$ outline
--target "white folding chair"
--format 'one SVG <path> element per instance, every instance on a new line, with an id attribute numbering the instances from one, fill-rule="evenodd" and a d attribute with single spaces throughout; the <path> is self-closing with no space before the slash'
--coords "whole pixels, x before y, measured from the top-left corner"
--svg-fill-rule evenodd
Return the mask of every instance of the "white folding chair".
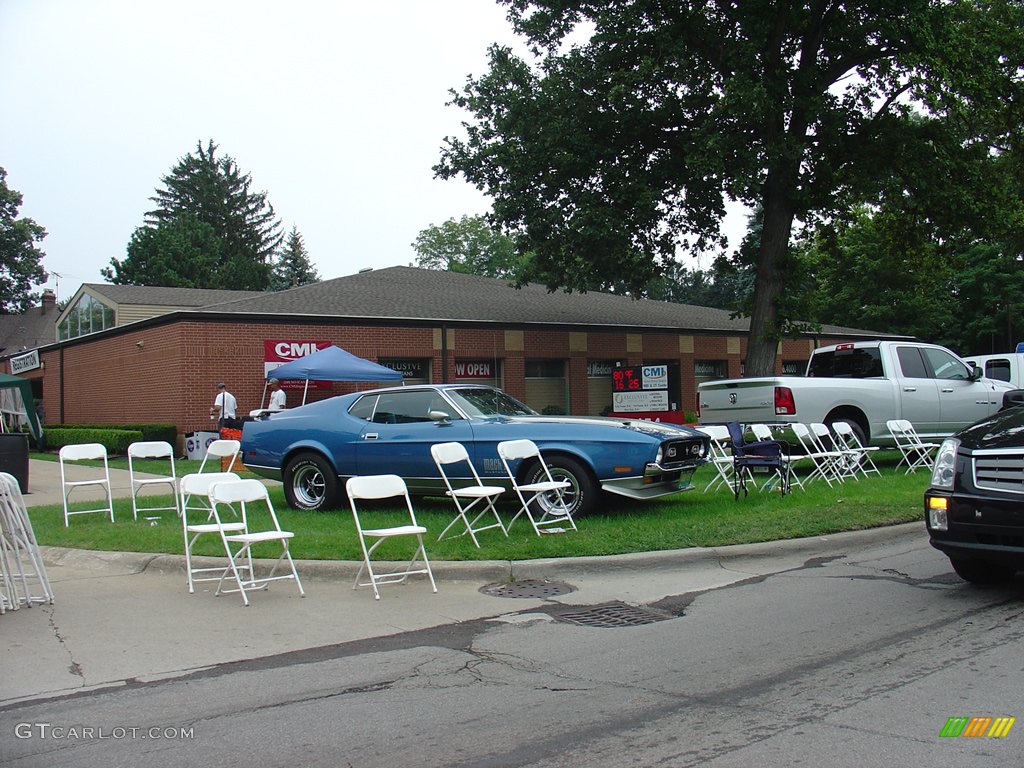
<path id="1" fill-rule="evenodd" d="M 137 520 L 138 512 L 157 512 L 167 510 L 174 510 L 176 514 L 180 514 L 178 506 L 178 487 L 172 446 L 166 441 L 148 441 L 131 443 L 127 450 L 132 496 L 133 518 Z M 173 506 L 139 506 L 138 499 L 139 493 L 145 488 L 159 485 L 170 485 Z M 137 476 L 137 471 L 134 465 L 136 460 L 148 460 L 167 459 L 169 475 Z"/>
<path id="2" fill-rule="evenodd" d="M 380 599 L 378 585 L 392 583 L 405 583 L 410 575 L 427 574 L 434 593 L 437 589 L 421 536 L 428 530 L 417 522 L 405 482 L 401 477 L 391 474 L 358 476 L 347 479 L 346 488 L 363 555 L 363 562 L 356 577 L 353 589 L 363 586 L 372 586 L 376 600 Z M 408 514 L 408 523 L 394 526 L 371 528 L 363 528 L 357 501 L 370 500 L 394 499 L 403 498 Z M 415 536 L 417 546 L 411 560 L 400 570 L 393 570 L 386 573 L 374 573 L 371 556 L 383 542 L 402 536 Z M 361 581 L 364 573 L 369 577 L 369 581 Z M 422 557 L 422 566 L 417 565 Z"/>
<path id="3" fill-rule="evenodd" d="M 453 536 L 469 535 L 475 545 L 480 548 L 476 533 L 497 528 L 507 537 L 507 531 L 495 506 L 495 501 L 505 492 L 502 486 L 488 486 L 483 484 L 464 446 L 459 442 L 437 443 L 431 446 L 431 454 L 447 489 L 446 494 L 452 499 L 457 511 L 456 515 L 438 537 L 438 541 L 442 540 L 449 530 L 461 522 L 462 531 Z M 467 484 L 456 487 L 448 473 L 453 467 L 464 466 L 470 474 L 464 477 Z M 469 514 L 478 504 L 483 506 L 471 520 Z M 480 524 L 484 517 L 488 517 L 487 524 Z M 489 521 L 492 514 L 494 522 Z"/>
<path id="4" fill-rule="evenodd" d="M 208 459 L 213 458 L 218 460 L 217 466 L 215 471 L 231 472 L 240 449 L 240 441 L 236 440 L 219 439 L 212 442 L 207 448 L 197 473 L 203 473 Z M 219 459 L 231 457 L 231 460 L 226 468 L 223 468 L 222 463 Z"/>
<path id="5" fill-rule="evenodd" d="M 521 439 L 497 443 L 497 451 L 521 505 L 520 509 L 506 527 L 509 531 L 517 518 L 525 513 L 536 533 L 561 533 L 566 530 L 562 526 L 567 524 L 572 530 L 577 529 L 565 499 L 565 491 L 571 487 L 570 482 L 554 480 L 538 446 L 531 440 Z M 543 479 L 529 483 L 520 483 L 516 473 L 523 466 L 523 462 L 531 462 L 528 466 L 540 468 Z M 541 514 L 536 516 L 530 506 L 534 506 Z"/>
<path id="6" fill-rule="evenodd" d="M 837 476 L 833 464 L 841 456 L 838 452 L 825 450 L 818 443 L 807 425 L 800 423 L 792 423 L 790 426 L 800 445 L 802 453 L 793 455 L 793 460 L 808 459 L 813 465 L 813 471 L 804 479 L 808 482 L 820 477 L 832 488 L 834 481 L 842 483 L 841 477 Z"/>
<path id="7" fill-rule="evenodd" d="M 710 447 L 709 462 L 717 474 L 705 485 L 704 493 L 721 487 L 732 488 L 733 458 L 731 452 L 731 440 L 727 426 L 722 425 L 701 425 L 695 428 L 710 438 Z"/>
<path id="8" fill-rule="evenodd" d="M 819 448 L 823 451 L 836 454 L 832 460 L 830 467 L 834 476 L 842 482 L 847 478 L 857 479 L 857 467 L 859 463 L 859 456 L 843 441 L 837 440 L 827 424 L 821 423 L 809 423 L 809 427 Z"/>
<path id="9" fill-rule="evenodd" d="M 98 512 L 108 513 L 111 522 L 114 522 L 109 472 L 106 447 L 99 443 L 64 445 L 59 451 L 60 472 L 63 496 L 64 522 L 67 528 L 70 516 Z M 73 490 L 96 486 L 103 489 L 106 505 L 94 508 L 71 511 L 69 507 L 69 498 Z M 102 461 L 102 467 L 97 468 L 76 466 L 79 461 L 95 460 Z"/>
<path id="10" fill-rule="evenodd" d="M 910 421 L 903 419 L 887 420 L 887 427 L 895 442 L 897 448 L 901 454 L 901 458 L 896 467 L 897 471 L 904 464 L 908 465 L 905 474 L 915 473 L 918 468 L 924 468 L 931 472 L 934 462 L 933 451 L 937 450 L 939 444 L 922 441 Z"/>
<path id="11" fill-rule="evenodd" d="M 866 477 L 872 472 L 881 475 L 871 456 L 872 452 L 879 450 L 879 446 L 865 446 L 860 440 L 850 423 L 845 421 L 838 421 L 831 424 L 838 441 L 842 441 L 848 450 L 852 452 L 856 458 L 856 469 Z"/>
<path id="12" fill-rule="evenodd" d="M 223 570 L 215 595 L 240 592 L 245 606 L 249 605 L 248 592 L 267 588 L 271 582 L 281 580 L 293 580 L 297 585 L 300 596 L 304 598 L 304 591 L 289 550 L 289 540 L 294 537 L 294 532 L 282 530 L 265 484 L 255 479 L 241 479 L 214 483 L 210 489 L 209 496 L 213 513 L 229 562 L 228 567 Z M 253 568 L 251 552 L 253 545 L 275 542 L 281 545 L 281 554 L 266 576 L 257 576 Z M 253 504 L 264 506 L 269 516 L 270 527 L 257 531 L 249 530 Z M 240 506 L 242 530 L 238 530 L 235 523 L 226 523 L 221 519 L 220 512 L 225 504 L 234 508 L 235 503 Z M 238 587 L 232 589 L 224 589 L 224 580 L 230 571 Z M 287 562 L 290 573 L 277 575 L 277 569 L 283 562 Z M 248 575 L 242 578 L 242 571 Z M 238 564 L 244 558 L 244 564 Z"/>
<path id="13" fill-rule="evenodd" d="M 778 441 L 778 438 L 767 424 L 757 423 L 748 424 L 748 428 L 752 433 L 757 441 Z M 791 469 L 788 472 L 788 480 L 791 485 L 796 485 L 803 489 L 803 484 L 801 479 Z M 778 481 L 778 475 L 774 475 L 769 481 L 762 486 L 762 490 L 769 488 L 773 488 Z M 788 464 L 792 464 L 792 458 L 789 454 L 785 454 L 785 459 Z"/>
<path id="14" fill-rule="evenodd" d="M 30 607 L 36 604 L 53 603 L 53 594 L 45 567 L 17 479 L 8 473 L 0 472 L 0 615 L 9 608 L 15 610 L 22 606 Z"/>
<path id="15" fill-rule="evenodd" d="M 193 563 L 193 551 L 196 540 L 203 534 L 219 534 L 222 529 L 232 532 L 245 532 L 246 524 L 242 521 L 218 524 L 210 521 L 214 516 L 212 505 L 209 499 L 210 490 L 213 484 L 240 480 L 236 473 L 218 473 L 201 474 L 195 473 L 185 475 L 180 479 L 179 488 L 180 495 L 179 510 L 182 521 L 186 563 L 187 579 L 189 593 L 194 593 L 194 583 L 204 581 L 220 581 L 220 576 L 196 578 L 196 574 L 215 572 L 219 574 L 223 573 L 223 567 L 195 567 Z M 206 520 L 200 523 L 190 521 L 189 514 L 195 512 Z"/>

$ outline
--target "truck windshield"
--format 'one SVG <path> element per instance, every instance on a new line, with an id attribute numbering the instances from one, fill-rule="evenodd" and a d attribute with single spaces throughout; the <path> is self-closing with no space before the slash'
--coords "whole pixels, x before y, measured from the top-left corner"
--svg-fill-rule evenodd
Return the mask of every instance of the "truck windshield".
<path id="1" fill-rule="evenodd" d="M 816 353 L 811 357 L 807 375 L 813 377 L 852 378 L 862 378 L 883 377 L 883 371 L 880 353 L 880 349 L 876 347 L 865 348 L 845 349 Z"/>

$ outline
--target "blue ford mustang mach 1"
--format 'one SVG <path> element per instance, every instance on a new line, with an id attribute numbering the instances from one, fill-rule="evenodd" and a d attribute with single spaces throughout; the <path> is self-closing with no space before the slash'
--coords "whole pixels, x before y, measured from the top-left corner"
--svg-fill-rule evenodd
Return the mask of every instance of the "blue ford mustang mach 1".
<path id="1" fill-rule="evenodd" d="M 379 389 L 335 397 L 270 415 L 244 425 L 241 454 L 247 467 L 257 474 L 283 482 L 288 505 L 303 509 L 331 509 L 345 504 L 344 483 L 351 476 L 393 473 L 403 477 L 413 495 L 444 495 L 445 486 L 429 452 L 431 444 L 454 441 L 464 444 L 485 483 L 511 487 L 495 446 L 502 441 L 529 438 L 539 446 L 554 478 L 570 482 L 566 497 L 574 516 L 594 510 L 601 491 L 637 499 L 655 498 L 688 489 L 691 473 L 708 459 L 708 437 L 688 427 L 638 420 L 590 417 L 542 416 L 497 388 L 475 385 L 425 385 Z M 514 469 L 522 482 L 532 482 L 541 467 L 524 462 Z"/>

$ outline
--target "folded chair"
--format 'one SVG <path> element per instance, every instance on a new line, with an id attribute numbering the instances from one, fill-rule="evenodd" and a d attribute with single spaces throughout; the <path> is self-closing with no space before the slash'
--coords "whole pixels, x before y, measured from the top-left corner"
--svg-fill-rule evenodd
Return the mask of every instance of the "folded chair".
<path id="1" fill-rule="evenodd" d="M 901 454 L 901 458 L 897 465 L 896 470 L 906 463 L 907 468 L 905 474 L 915 473 L 918 468 L 924 468 L 931 472 L 934 461 L 933 453 L 940 445 L 936 443 L 925 442 L 919 437 L 911 422 L 905 419 L 887 420 L 887 427 L 895 442 L 897 448 Z"/>
<path id="2" fill-rule="evenodd" d="M 53 603 L 54 597 L 38 545 L 18 482 L 10 473 L 0 472 L 0 615 L 9 608 L 15 610 L 22 606 L 29 607 L 36 604 Z"/>
<path id="3" fill-rule="evenodd" d="M 177 480 L 172 446 L 164 441 L 131 442 L 127 450 L 132 496 L 133 518 L 137 520 L 139 512 L 155 512 L 173 509 L 179 515 Z M 145 488 L 160 485 L 169 485 L 173 502 L 173 506 L 139 506 L 138 499 L 139 493 Z M 138 476 L 135 466 L 135 461 L 145 459 L 166 459 L 168 474 L 155 476 Z"/>
<path id="4" fill-rule="evenodd" d="M 99 443 L 65 445 L 59 451 L 60 472 L 63 496 L 64 522 L 67 528 L 70 516 L 98 512 L 104 512 L 108 514 L 111 522 L 114 522 L 109 472 L 106 447 Z M 93 508 L 73 511 L 69 511 L 69 497 L 77 489 L 91 487 L 101 487 L 105 498 L 105 505 Z M 102 461 L 102 467 L 76 467 L 77 462 L 89 460 Z M 72 473 L 76 475 L 77 479 L 69 477 Z"/>
<path id="5" fill-rule="evenodd" d="M 378 585 L 392 583 L 405 583 L 410 575 L 423 574 L 428 576 L 432 589 L 436 593 L 437 589 L 421 536 L 428 530 L 417 522 L 405 482 L 401 477 L 391 474 L 351 477 L 345 485 L 363 555 L 363 562 L 356 577 L 353 589 L 363 586 L 372 586 L 376 600 L 380 599 Z M 369 500 L 398 499 L 403 498 L 407 513 L 408 523 L 388 527 L 364 528 L 357 501 Z M 417 545 L 411 560 L 400 570 L 394 570 L 383 573 L 374 573 L 372 555 L 383 542 L 402 536 L 416 538 Z M 369 581 L 361 581 L 364 573 L 369 577 Z M 422 566 L 417 565 L 422 558 Z"/>
<path id="6" fill-rule="evenodd" d="M 709 462 L 715 470 L 715 476 L 705 485 L 704 493 L 722 487 L 732 488 L 732 480 L 733 460 L 730 448 L 731 440 L 727 426 L 722 425 L 702 425 L 695 428 L 710 438 L 710 445 Z"/>
<path id="7" fill-rule="evenodd" d="M 530 440 L 521 439 L 497 443 L 497 451 L 520 503 L 520 509 L 507 524 L 509 531 L 517 518 L 524 513 L 529 520 L 536 534 L 565 532 L 565 524 L 573 530 L 577 529 L 566 499 L 566 491 L 572 488 L 568 481 L 554 480 L 538 446 Z M 528 483 L 520 483 L 516 473 L 523 466 L 523 462 L 532 462 L 529 466 L 539 467 L 541 471 L 535 475 L 544 479 Z"/>
<path id="8" fill-rule="evenodd" d="M 431 445 L 431 454 L 447 488 L 446 494 L 451 498 L 458 513 L 438 537 L 438 542 L 455 526 L 460 523 L 462 530 L 454 535 L 459 536 L 468 534 L 476 546 L 480 546 L 475 533 L 497 528 L 507 537 L 507 531 L 495 507 L 495 501 L 505 492 L 502 486 L 487 486 L 483 484 L 464 446 L 456 441 Z M 465 484 L 453 483 L 448 473 L 454 467 L 463 466 L 470 472 Z M 480 504 L 481 508 L 471 520 L 469 514 Z M 482 518 L 487 518 L 486 524 L 481 524 Z"/>
<path id="9" fill-rule="evenodd" d="M 271 582 L 279 580 L 292 580 L 296 583 L 300 596 L 304 597 L 304 591 L 289 550 L 289 540 L 294 536 L 293 532 L 282 530 L 265 485 L 257 479 L 243 479 L 219 482 L 212 485 L 209 494 L 214 521 L 218 528 L 229 563 L 223 571 L 215 594 L 239 592 L 245 605 L 249 605 L 248 592 L 267 588 Z M 253 569 L 251 548 L 255 545 L 277 542 L 281 547 L 281 553 L 268 575 L 257 577 Z M 249 523 L 253 511 L 251 505 L 262 505 L 269 515 L 270 527 L 257 531 L 251 530 Z M 235 530 L 235 523 L 223 522 L 221 512 L 226 505 L 240 506 L 242 530 Z M 224 581 L 230 571 L 238 587 L 225 589 Z M 283 562 L 287 562 L 289 573 L 277 575 L 277 569 Z"/>
<path id="10" fill-rule="evenodd" d="M 214 515 L 209 496 L 213 484 L 240 480 L 239 476 L 233 473 L 219 473 L 193 474 L 184 475 L 180 480 L 180 490 L 179 513 L 182 519 L 188 588 L 190 593 L 194 593 L 194 583 L 205 581 L 219 581 L 221 576 L 203 577 L 197 578 L 196 574 L 215 573 L 220 574 L 224 571 L 223 567 L 195 567 L 193 563 L 193 549 L 198 538 L 204 534 L 219 534 L 223 529 L 234 533 L 245 532 L 246 528 L 245 522 L 239 521 L 217 523 L 212 521 Z M 205 522 L 196 522 L 195 518 L 200 518 Z"/>
<path id="11" fill-rule="evenodd" d="M 733 459 L 733 482 L 734 498 L 738 499 L 741 492 L 747 496 L 747 483 L 753 480 L 753 473 L 758 470 L 768 470 L 772 475 L 762 488 L 772 487 L 776 480 L 780 491 L 783 496 L 790 490 L 790 465 L 784 444 L 777 440 L 757 441 L 746 444 L 743 430 L 738 422 L 730 422 L 727 426 L 732 441 Z"/>

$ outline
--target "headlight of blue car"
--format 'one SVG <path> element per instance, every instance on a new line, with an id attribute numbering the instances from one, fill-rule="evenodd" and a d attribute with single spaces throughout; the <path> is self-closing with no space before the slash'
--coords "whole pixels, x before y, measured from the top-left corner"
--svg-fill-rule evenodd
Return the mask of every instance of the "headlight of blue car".
<path id="1" fill-rule="evenodd" d="M 931 486 L 937 488 L 952 489 L 954 482 L 957 452 L 961 441 L 955 438 L 947 438 L 941 445 L 937 454 L 931 478 Z"/>

